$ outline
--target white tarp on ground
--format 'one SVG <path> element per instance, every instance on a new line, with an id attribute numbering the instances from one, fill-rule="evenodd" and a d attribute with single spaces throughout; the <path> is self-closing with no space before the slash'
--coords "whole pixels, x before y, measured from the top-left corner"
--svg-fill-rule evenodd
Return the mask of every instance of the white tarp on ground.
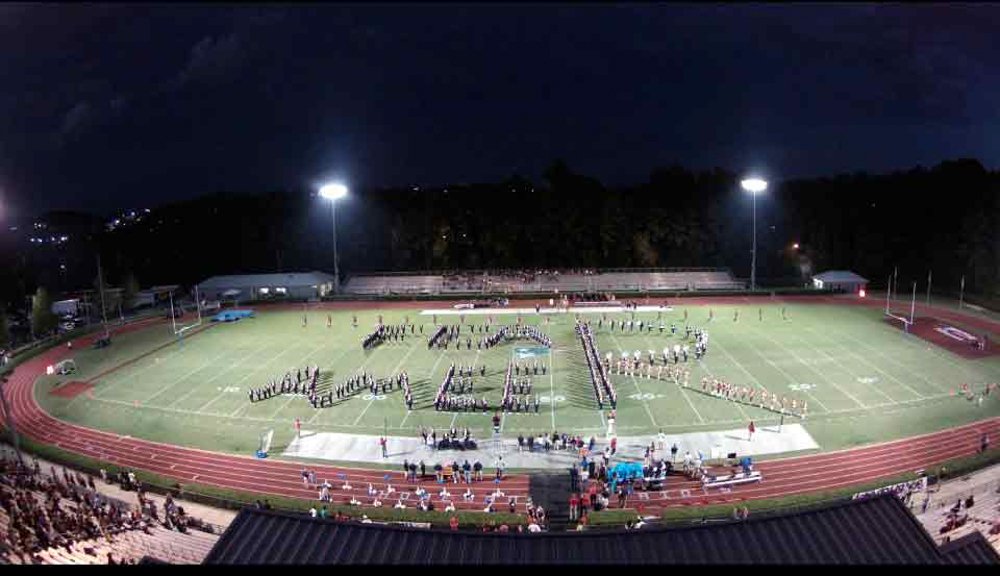
<path id="1" fill-rule="evenodd" d="M 459 315 L 510 315 L 514 314 L 529 315 L 537 313 L 534 308 L 479 308 L 477 309 L 436 309 L 422 310 L 419 314 L 424 316 L 435 315 L 450 316 Z M 592 306 L 594 307 L 575 308 L 571 307 L 568 311 L 562 308 L 542 307 L 539 312 L 543 314 L 572 314 L 617 313 L 631 311 L 619 306 L 614 307 L 608 306 Z M 674 309 L 669 306 L 637 306 L 636 312 L 669 312 Z"/>
<path id="2" fill-rule="evenodd" d="M 389 437 L 387 442 L 389 457 L 382 459 L 378 436 L 303 431 L 301 438 L 293 440 L 281 456 L 353 462 L 401 464 L 404 460 L 417 461 L 423 460 L 429 465 L 456 459 L 473 461 L 478 460 L 488 467 L 495 461 L 496 453 L 491 439 L 476 439 L 479 448 L 474 451 L 433 451 L 423 444 L 420 437 Z M 747 441 L 747 429 L 675 434 L 666 434 L 665 448 L 668 459 L 670 446 L 676 442 L 679 448 L 677 458 L 679 462 L 688 449 L 694 456 L 700 449 L 705 458 L 723 458 L 734 451 L 740 457 L 784 453 L 816 449 L 820 447 L 802 425 L 797 424 L 784 424 L 779 434 L 776 426 L 759 426 L 752 441 Z M 566 469 L 579 458 L 574 452 L 553 450 L 549 453 L 518 453 L 516 439 L 505 439 L 503 448 L 504 460 L 509 468 Z M 652 441 L 658 441 L 655 435 L 618 437 L 618 459 L 642 460 L 645 446 Z M 603 450 L 608 443 L 598 436 L 596 450 Z"/>

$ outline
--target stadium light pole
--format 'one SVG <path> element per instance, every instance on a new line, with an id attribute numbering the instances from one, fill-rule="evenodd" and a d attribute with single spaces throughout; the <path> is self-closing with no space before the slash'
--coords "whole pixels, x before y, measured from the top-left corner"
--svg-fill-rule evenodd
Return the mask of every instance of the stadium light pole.
<path id="1" fill-rule="evenodd" d="M 768 183 L 764 180 L 759 178 L 748 178 L 741 181 L 741 186 L 743 190 L 749 192 L 752 197 L 753 240 L 752 247 L 751 276 L 751 291 L 756 291 L 756 199 L 757 195 L 764 192 L 767 188 Z"/>
<path id="2" fill-rule="evenodd" d="M 348 192 L 347 187 L 342 184 L 336 183 L 331 183 L 321 187 L 319 191 L 320 196 L 329 201 L 331 208 L 332 231 L 333 241 L 334 263 L 334 294 L 339 294 L 340 290 L 339 271 L 337 247 L 336 220 L 336 204 L 338 200 L 346 196 Z"/>

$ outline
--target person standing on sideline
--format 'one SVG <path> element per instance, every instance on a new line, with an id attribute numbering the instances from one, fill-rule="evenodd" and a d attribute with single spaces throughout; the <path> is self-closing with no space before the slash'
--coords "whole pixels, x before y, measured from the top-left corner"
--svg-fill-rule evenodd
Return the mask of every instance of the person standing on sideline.
<path id="1" fill-rule="evenodd" d="M 755 431 L 755 425 L 753 421 L 751 421 L 748 427 L 748 440 L 752 442 L 753 435 Z"/>
<path id="2" fill-rule="evenodd" d="M 671 461 L 673 464 L 676 460 L 676 455 L 678 451 L 678 447 L 676 443 L 674 443 L 671 448 L 670 450 L 671 454 Z"/>
<path id="3" fill-rule="evenodd" d="M 387 458 L 387 439 L 383 436 L 381 436 L 379 442 L 380 446 L 382 455 L 382 458 Z"/>
<path id="4" fill-rule="evenodd" d="M 296 431 L 296 434 L 297 438 L 301 438 L 301 422 L 300 418 L 296 417 L 294 421 L 294 427 Z"/>

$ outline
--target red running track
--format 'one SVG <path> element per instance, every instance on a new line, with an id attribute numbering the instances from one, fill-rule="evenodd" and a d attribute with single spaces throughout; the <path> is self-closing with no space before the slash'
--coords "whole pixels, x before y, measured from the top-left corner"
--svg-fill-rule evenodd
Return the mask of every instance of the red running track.
<path id="1" fill-rule="evenodd" d="M 129 468 L 148 471 L 183 482 L 192 482 L 266 495 L 316 499 L 317 491 L 302 486 L 300 464 L 238 456 L 158 443 L 93 429 L 57 420 L 43 411 L 34 398 L 33 382 L 46 368 L 67 355 L 66 348 L 56 347 L 19 366 L 12 375 L 6 387 L 15 421 L 21 433 L 39 442 Z M 982 433 L 987 433 L 993 438 L 1000 436 L 1000 416 L 943 431 L 854 449 L 763 462 L 756 465 L 766 480 L 757 484 L 734 487 L 730 493 L 703 492 L 700 483 L 686 480 L 669 482 L 667 491 L 649 493 L 649 501 L 633 500 L 632 505 L 642 505 L 645 509 L 733 502 L 786 496 L 846 487 L 933 466 L 949 459 L 976 454 Z M 382 487 L 388 472 L 399 490 L 407 486 L 399 470 L 388 471 L 326 466 L 310 466 L 320 479 L 327 478 L 336 486 L 332 493 L 337 501 L 349 500 L 352 495 L 367 503 L 367 483 Z M 464 503 L 459 496 L 465 487 L 457 484 L 453 489 L 456 508 L 480 509 L 483 496 L 494 489 L 492 481 L 473 484 L 475 503 Z M 504 479 L 500 489 L 507 495 L 528 496 L 528 476 L 512 475 Z M 146 328 L 163 320 L 153 319 L 118 328 L 117 333 Z M 961 320 L 985 322 L 984 328 L 996 331 L 997 326 L 987 321 L 962 315 Z M 75 346 L 91 345 L 96 335 L 74 341 Z M 354 303 L 354 308 L 381 307 L 382 303 Z M 340 490 L 344 475 L 353 487 L 350 491 Z M 432 482 L 422 482 L 433 495 L 439 490 Z M 825 298 L 824 303 L 846 303 L 840 298 Z M 393 497 L 385 497 L 385 506 L 392 506 Z M 680 490 L 690 490 L 690 495 L 681 498 Z M 422 303 L 405 303 L 419 308 Z M 719 299 L 706 301 L 720 305 Z"/>

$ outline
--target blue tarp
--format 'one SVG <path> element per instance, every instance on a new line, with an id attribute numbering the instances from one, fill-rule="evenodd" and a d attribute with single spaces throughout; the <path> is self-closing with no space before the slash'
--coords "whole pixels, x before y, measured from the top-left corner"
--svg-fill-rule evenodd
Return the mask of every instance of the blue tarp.
<path id="1" fill-rule="evenodd" d="M 251 310 L 228 310 L 219 313 L 213 317 L 212 321 L 219 322 L 227 322 L 236 321 L 244 318 L 253 317 L 255 313 Z"/>

